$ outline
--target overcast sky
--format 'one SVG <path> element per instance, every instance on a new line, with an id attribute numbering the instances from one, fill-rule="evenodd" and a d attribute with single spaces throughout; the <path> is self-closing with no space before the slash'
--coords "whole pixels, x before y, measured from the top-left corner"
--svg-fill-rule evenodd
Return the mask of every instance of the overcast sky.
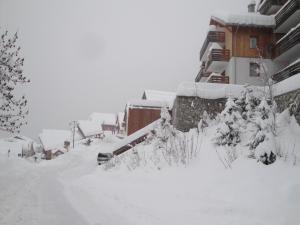
<path id="1" fill-rule="evenodd" d="M 31 79 L 31 83 L 21 90 L 28 96 L 30 111 L 28 126 L 23 128 L 22 133 L 31 137 L 36 138 L 39 132 L 44 128 L 67 129 L 69 121 L 87 118 L 91 112 L 114 112 L 123 111 L 127 101 L 134 98 L 140 98 L 144 89 L 175 91 L 179 83 L 183 81 L 193 81 L 199 69 L 199 52 L 207 31 L 210 15 L 213 11 L 220 10 L 231 12 L 246 12 L 248 0 L 100 0 L 0 0 L 0 32 L 6 29 L 13 33 L 19 31 L 19 41 L 25 61 L 24 69 L 27 76 Z"/>

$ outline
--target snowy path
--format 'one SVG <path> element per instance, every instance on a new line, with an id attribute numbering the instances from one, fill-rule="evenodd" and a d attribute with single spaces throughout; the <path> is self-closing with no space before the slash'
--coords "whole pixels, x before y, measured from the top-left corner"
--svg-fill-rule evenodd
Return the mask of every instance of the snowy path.
<path id="1" fill-rule="evenodd" d="M 57 177 L 59 170 L 45 167 L 41 168 L 35 167 L 27 163 L 12 159 L 11 161 L 7 160 L 0 162 L 0 168 L 6 167 L 6 170 L 1 170 L 0 175 L 0 223 L 2 225 L 61 225 L 85 225 L 87 223 L 72 207 L 64 195 L 64 189 Z M 19 165 L 16 163 L 23 164 L 23 170 L 19 170 Z M 7 166 L 11 170 L 7 171 Z"/>

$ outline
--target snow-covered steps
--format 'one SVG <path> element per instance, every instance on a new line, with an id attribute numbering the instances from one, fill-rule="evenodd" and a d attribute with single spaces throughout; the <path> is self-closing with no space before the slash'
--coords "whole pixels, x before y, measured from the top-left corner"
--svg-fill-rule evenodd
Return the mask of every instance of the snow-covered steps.
<path id="1" fill-rule="evenodd" d="M 152 123 L 141 129 L 130 135 L 126 137 L 122 140 L 117 143 L 116 144 L 113 148 L 113 152 L 112 150 L 113 155 L 119 155 L 131 149 L 138 144 L 139 144 L 145 141 L 150 133 L 154 130 L 159 120 L 157 120 Z"/>

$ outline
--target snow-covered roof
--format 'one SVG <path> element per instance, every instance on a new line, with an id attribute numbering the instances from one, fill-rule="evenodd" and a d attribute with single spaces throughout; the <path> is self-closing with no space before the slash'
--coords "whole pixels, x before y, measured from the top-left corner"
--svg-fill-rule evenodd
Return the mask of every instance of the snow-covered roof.
<path id="1" fill-rule="evenodd" d="M 71 131 L 65 130 L 60 130 L 44 129 L 40 135 L 39 136 L 41 142 L 45 150 L 52 150 L 56 148 L 62 148 L 64 144 L 65 141 L 70 141 L 71 139 Z"/>
<path id="2" fill-rule="evenodd" d="M 169 106 L 168 102 L 161 101 L 147 100 L 142 99 L 138 99 L 136 100 L 132 100 L 127 103 L 127 108 L 156 108 L 169 107 Z"/>
<path id="3" fill-rule="evenodd" d="M 81 131 L 85 137 L 93 136 L 101 133 L 102 131 L 102 124 L 100 122 L 88 120 L 80 120 L 78 121 L 77 122 L 78 126 Z"/>
<path id="4" fill-rule="evenodd" d="M 109 125 L 115 125 L 116 123 L 116 115 L 113 113 L 92 113 L 90 116 L 90 120 L 93 121 L 94 121 L 101 124 L 102 126 L 102 124 Z"/>
<path id="5" fill-rule="evenodd" d="M 145 90 L 143 95 L 143 99 L 157 101 L 165 101 L 169 102 L 174 101 L 175 97 L 176 97 L 176 93 L 172 92 L 161 91 L 153 90 Z"/>
<path id="6" fill-rule="evenodd" d="M 222 24 L 227 25 L 249 26 L 260 27 L 269 27 L 271 28 L 275 27 L 276 23 L 275 18 L 273 15 L 262 15 L 258 13 L 253 13 L 233 14 L 229 14 L 222 12 L 215 12 L 211 17 L 211 19 L 216 21 Z"/>

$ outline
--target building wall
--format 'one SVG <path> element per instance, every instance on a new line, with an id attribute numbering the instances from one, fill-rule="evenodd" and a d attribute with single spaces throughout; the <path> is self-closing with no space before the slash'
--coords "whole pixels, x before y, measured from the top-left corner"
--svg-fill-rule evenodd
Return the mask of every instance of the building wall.
<path id="1" fill-rule="evenodd" d="M 157 109 L 143 108 L 129 108 L 128 111 L 128 118 L 126 126 L 127 126 L 127 135 L 130 135 L 135 132 L 143 128 L 156 120 L 160 118 L 161 109 L 155 108 Z"/>
<path id="2" fill-rule="evenodd" d="M 229 62 L 226 71 L 226 75 L 229 76 L 229 82 L 232 84 L 239 84 L 243 85 L 245 84 L 256 85 L 260 86 L 264 84 L 264 74 L 262 74 L 258 77 L 251 77 L 250 74 L 250 62 L 256 62 L 260 63 L 260 60 L 256 58 L 234 57 L 232 57 Z M 262 62 L 269 76 L 273 74 L 278 71 L 278 70 L 281 66 L 281 64 L 273 62 L 272 60 L 268 59 L 263 59 Z"/>
<path id="3" fill-rule="evenodd" d="M 231 50 L 230 51 L 230 57 L 232 57 L 232 52 L 233 48 L 231 47 L 233 46 L 232 42 L 233 44 L 232 40 L 233 42 L 232 37 L 233 39 L 232 31 L 231 27 L 226 27 L 224 28 L 225 36 L 225 49 Z"/>
<path id="4" fill-rule="evenodd" d="M 261 52 L 263 58 L 271 58 L 271 52 L 267 50 L 267 46 L 271 43 L 273 43 L 273 39 L 275 39 L 275 36 L 273 35 L 273 31 L 272 29 L 268 29 L 249 27 L 234 27 L 232 33 L 233 34 L 232 39 L 233 56 L 236 57 L 240 57 L 257 58 L 259 57 L 259 53 L 257 49 L 251 49 L 250 46 L 250 36 L 257 36 L 258 38 L 258 45 L 259 49 L 263 52 Z"/>
<path id="5" fill-rule="evenodd" d="M 277 104 L 277 108 L 279 112 L 281 112 L 290 107 L 291 104 L 294 103 L 296 104 L 296 108 L 294 109 L 295 117 L 299 125 L 300 125 L 300 89 L 293 91 L 275 97 L 275 100 Z"/>

